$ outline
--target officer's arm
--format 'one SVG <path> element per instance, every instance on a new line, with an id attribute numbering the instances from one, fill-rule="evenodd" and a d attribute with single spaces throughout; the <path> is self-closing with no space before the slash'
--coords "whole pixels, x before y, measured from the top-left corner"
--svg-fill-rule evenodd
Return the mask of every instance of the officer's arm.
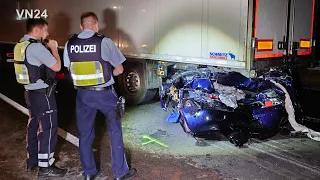
<path id="1" fill-rule="evenodd" d="M 61 70 L 61 61 L 60 57 L 58 53 L 58 50 L 56 49 L 54 50 L 52 50 L 52 54 L 55 58 L 57 61 L 54 65 L 50 67 L 53 71 L 58 72 Z"/>
<path id="2" fill-rule="evenodd" d="M 57 49 L 53 49 L 51 55 L 50 51 L 41 44 L 39 43 L 35 43 L 37 44 L 32 44 L 28 50 L 32 55 L 32 56 L 40 62 L 45 65 L 51 69 L 56 72 L 60 71 L 61 67 L 60 57 Z"/>
<path id="3" fill-rule="evenodd" d="M 47 44 L 50 49 L 51 49 L 52 53 L 52 54 L 55 58 L 56 59 L 56 63 L 52 66 L 50 67 L 53 71 L 57 72 L 61 70 L 61 61 L 58 51 L 58 46 L 57 42 L 53 40 L 49 40 L 48 44 Z"/>
<path id="4" fill-rule="evenodd" d="M 67 41 L 64 47 L 64 55 L 63 53 L 64 66 L 68 68 L 68 72 L 70 69 L 70 59 L 69 58 L 67 49 L 68 41 Z"/>
<path id="5" fill-rule="evenodd" d="M 104 38 L 102 42 L 102 58 L 105 60 L 109 61 L 110 64 L 114 67 L 113 74 L 115 76 L 117 76 L 123 73 L 124 69 L 122 64 L 126 59 L 114 43 L 108 38 Z"/>
<path id="6" fill-rule="evenodd" d="M 116 66 L 114 70 L 113 71 L 113 75 L 116 76 L 117 76 L 123 73 L 124 69 L 121 63 L 120 65 Z"/>

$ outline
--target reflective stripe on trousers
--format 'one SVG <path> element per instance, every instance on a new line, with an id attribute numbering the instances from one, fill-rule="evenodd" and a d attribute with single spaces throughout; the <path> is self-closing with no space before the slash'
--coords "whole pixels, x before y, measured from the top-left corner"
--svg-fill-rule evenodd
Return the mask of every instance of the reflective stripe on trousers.
<path id="1" fill-rule="evenodd" d="M 37 166 L 42 167 L 49 167 L 54 163 L 55 159 L 53 158 L 54 154 L 54 150 L 56 145 L 57 139 L 57 118 L 56 103 L 55 96 L 47 97 L 45 93 L 29 91 L 28 90 L 25 94 L 26 101 L 30 112 L 30 120 L 27 127 L 27 148 L 28 154 L 27 163 L 27 167 L 33 167 Z"/>

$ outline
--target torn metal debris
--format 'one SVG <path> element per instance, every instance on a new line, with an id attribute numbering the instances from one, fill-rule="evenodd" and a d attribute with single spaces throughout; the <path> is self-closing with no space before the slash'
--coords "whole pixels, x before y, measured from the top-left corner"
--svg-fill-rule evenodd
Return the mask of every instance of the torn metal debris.
<path id="1" fill-rule="evenodd" d="M 296 100 L 292 77 L 280 69 L 272 69 L 258 78 L 248 78 L 237 72 L 214 72 L 206 70 L 195 70 L 182 72 L 168 80 L 160 89 L 160 103 L 163 110 L 167 111 L 168 107 L 172 106 L 172 112 L 167 119 L 167 123 L 180 123 L 184 131 L 197 139 L 211 133 L 216 132 L 220 133 L 229 139 L 230 142 L 239 147 L 246 143 L 251 138 L 266 139 L 276 135 L 284 124 L 289 122 L 295 131 L 300 131 L 306 133 L 311 139 L 320 140 L 320 133 L 311 130 L 299 124 L 295 120 L 295 109 L 299 109 L 299 104 Z"/>

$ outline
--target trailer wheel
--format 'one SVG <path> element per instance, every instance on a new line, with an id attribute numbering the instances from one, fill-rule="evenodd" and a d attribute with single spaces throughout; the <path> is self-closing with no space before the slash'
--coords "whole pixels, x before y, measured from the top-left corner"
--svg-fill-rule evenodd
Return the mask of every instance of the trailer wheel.
<path id="1" fill-rule="evenodd" d="M 152 89 L 148 90 L 146 82 L 147 80 L 144 73 L 142 65 L 136 64 L 126 64 L 124 73 L 120 76 L 119 77 L 118 81 L 119 85 L 119 90 L 122 95 L 124 95 L 128 104 L 135 104 L 133 105 L 145 103 L 151 101 L 155 96 L 157 92 L 157 89 Z"/>

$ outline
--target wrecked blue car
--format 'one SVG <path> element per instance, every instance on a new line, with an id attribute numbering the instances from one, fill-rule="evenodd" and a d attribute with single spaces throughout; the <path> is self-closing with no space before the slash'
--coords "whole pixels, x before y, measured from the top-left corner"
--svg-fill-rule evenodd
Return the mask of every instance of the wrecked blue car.
<path id="1" fill-rule="evenodd" d="M 280 83 L 286 88 L 291 95 L 294 95 L 294 90 L 292 84 L 292 80 L 285 72 L 278 70 L 272 70 L 257 78 L 248 78 L 237 72 L 220 72 L 216 73 L 200 71 L 187 71 L 180 73 L 167 81 L 167 83 L 160 87 L 160 103 L 163 110 L 167 111 L 170 106 L 173 112 L 168 117 L 167 122 L 176 123 L 180 123 L 184 131 L 197 139 L 202 138 L 211 133 L 219 133 L 228 138 L 230 142 L 239 147 L 246 143 L 250 138 L 267 139 L 277 134 L 282 124 L 286 123 L 288 115 L 285 108 L 285 94 L 280 88 L 275 85 L 275 82 Z"/>

